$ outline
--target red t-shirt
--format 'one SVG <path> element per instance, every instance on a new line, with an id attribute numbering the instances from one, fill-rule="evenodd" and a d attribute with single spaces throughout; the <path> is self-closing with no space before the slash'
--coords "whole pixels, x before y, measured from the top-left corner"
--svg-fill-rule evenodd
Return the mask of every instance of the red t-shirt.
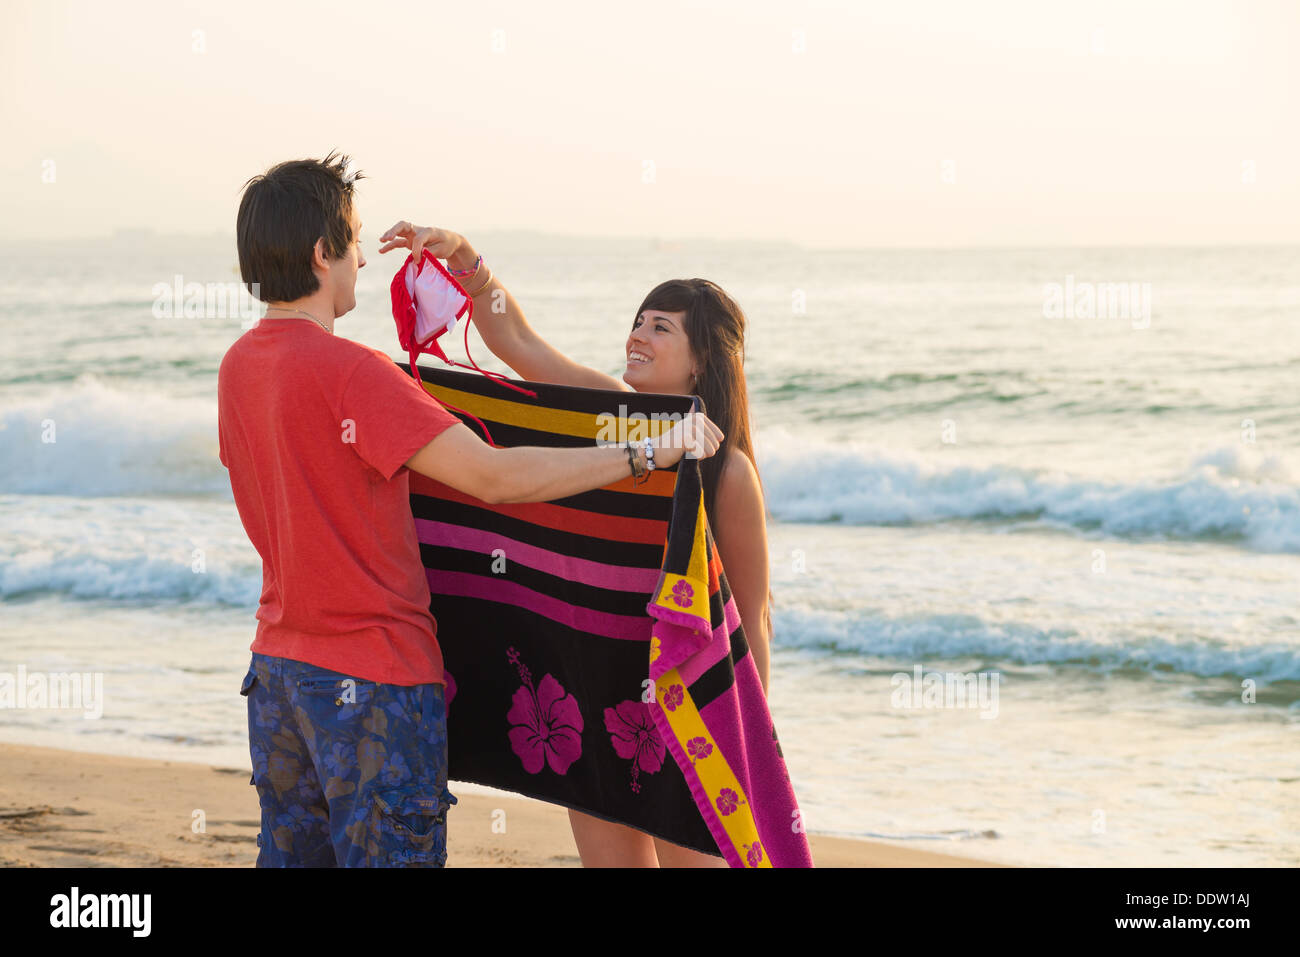
<path id="1" fill-rule="evenodd" d="M 458 420 L 381 352 L 330 334 L 310 319 L 264 319 L 233 343 L 221 363 L 218 382 L 220 458 L 229 471 L 234 498 L 245 530 L 263 560 L 263 584 L 252 651 L 307 663 L 375 682 L 408 685 L 443 682 L 443 665 L 408 497 L 408 458 Z"/>

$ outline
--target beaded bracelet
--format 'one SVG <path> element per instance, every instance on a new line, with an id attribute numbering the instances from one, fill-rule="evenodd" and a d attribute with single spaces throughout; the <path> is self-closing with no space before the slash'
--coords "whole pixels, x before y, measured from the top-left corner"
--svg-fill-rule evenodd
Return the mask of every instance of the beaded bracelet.
<path id="1" fill-rule="evenodd" d="M 654 459 L 654 446 L 651 438 L 647 437 L 644 442 L 645 455 L 646 457 L 647 471 L 650 472 L 654 471 L 656 467 Z"/>
<path id="2" fill-rule="evenodd" d="M 482 257 L 480 253 L 475 262 L 470 268 L 463 270 L 452 269 L 448 263 L 448 272 L 455 278 L 465 278 L 471 276 L 476 273 L 482 262 Z"/>

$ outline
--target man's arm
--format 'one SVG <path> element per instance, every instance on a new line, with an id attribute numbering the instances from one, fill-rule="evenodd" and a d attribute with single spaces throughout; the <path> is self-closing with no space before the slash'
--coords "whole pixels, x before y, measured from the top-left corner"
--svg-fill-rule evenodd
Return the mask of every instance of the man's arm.
<path id="1" fill-rule="evenodd" d="M 553 448 L 529 447 L 495 448 L 486 444 L 462 422 L 443 431 L 404 463 L 412 470 L 491 504 L 550 501 L 608 485 L 632 476 L 625 447 Z M 704 459 L 716 452 L 723 435 L 703 413 L 690 413 L 672 429 L 654 441 L 656 466 L 669 467 L 677 463 L 689 447 Z M 644 449 L 637 449 L 638 461 L 644 466 Z"/>

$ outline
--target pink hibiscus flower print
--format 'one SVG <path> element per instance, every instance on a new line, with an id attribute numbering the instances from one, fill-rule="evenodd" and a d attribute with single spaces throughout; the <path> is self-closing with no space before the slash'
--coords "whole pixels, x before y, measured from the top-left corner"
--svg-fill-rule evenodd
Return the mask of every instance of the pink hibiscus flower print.
<path id="1" fill-rule="evenodd" d="M 687 750 L 693 762 L 704 759 L 712 753 L 713 747 L 711 743 L 705 738 L 701 736 L 689 739 L 687 743 Z"/>
<path id="2" fill-rule="evenodd" d="M 637 699 L 620 702 L 615 708 L 604 708 L 605 727 L 611 736 L 611 742 L 619 757 L 631 760 L 631 788 L 634 793 L 640 793 L 639 772 L 655 773 L 663 766 L 667 748 L 654 724 L 649 707 Z"/>
<path id="3" fill-rule="evenodd" d="M 545 675 L 535 691 L 528 670 L 519 664 L 517 652 L 511 648 L 511 659 L 519 669 L 523 685 L 514 693 L 507 720 L 511 726 L 507 736 L 524 769 L 531 774 L 539 774 L 545 764 L 558 774 L 564 775 L 582 753 L 581 733 L 584 727 L 583 719 L 574 696 L 566 693 L 558 681 L 550 674 Z"/>
<path id="4" fill-rule="evenodd" d="M 735 811 L 741 802 L 739 796 L 733 789 L 727 788 L 722 788 L 718 797 L 715 801 L 715 805 L 723 816 L 729 815 Z"/>
<path id="5" fill-rule="evenodd" d="M 663 696 L 663 706 L 670 711 L 673 711 L 684 702 L 684 688 L 679 684 L 673 684 L 666 689 Z"/>
<path id="6" fill-rule="evenodd" d="M 694 591 L 691 585 L 683 579 L 678 581 L 674 586 L 672 592 L 672 596 L 675 603 L 680 607 L 685 608 L 690 606 Z"/>
<path id="7" fill-rule="evenodd" d="M 748 849 L 746 857 L 748 864 L 751 868 L 756 868 L 763 860 L 763 853 L 760 841 L 755 841 Z"/>

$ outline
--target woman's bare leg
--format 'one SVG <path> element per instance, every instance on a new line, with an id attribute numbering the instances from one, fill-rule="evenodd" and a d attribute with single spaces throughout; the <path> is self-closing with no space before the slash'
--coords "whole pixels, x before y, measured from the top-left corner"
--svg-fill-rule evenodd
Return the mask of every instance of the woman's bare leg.
<path id="1" fill-rule="evenodd" d="M 569 815 L 574 838 L 584 867 L 728 867 L 726 861 L 720 857 L 703 853 L 662 840 L 630 827 L 591 816 L 569 808 Z"/>
<path id="2" fill-rule="evenodd" d="M 664 841 L 658 838 L 653 839 L 659 866 L 664 867 L 680 868 L 693 867 L 728 867 L 724 858 L 703 853 Z"/>
<path id="3" fill-rule="evenodd" d="M 659 862 L 656 856 L 655 841 L 650 835 L 624 825 L 611 822 L 569 809 L 569 816 L 576 845 L 584 867 L 659 867 Z"/>

